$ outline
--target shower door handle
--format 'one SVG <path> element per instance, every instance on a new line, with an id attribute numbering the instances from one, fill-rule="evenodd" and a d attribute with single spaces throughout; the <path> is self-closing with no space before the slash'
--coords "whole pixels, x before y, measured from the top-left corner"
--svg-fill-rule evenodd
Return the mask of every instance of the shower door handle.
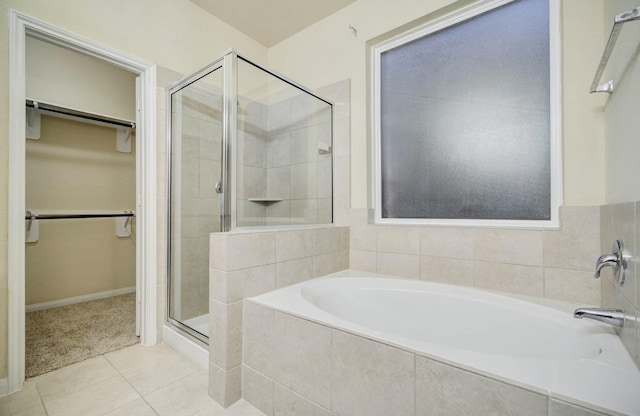
<path id="1" fill-rule="evenodd" d="M 217 181 L 215 185 L 215 190 L 217 194 L 221 194 L 222 192 L 222 185 L 221 181 Z"/>

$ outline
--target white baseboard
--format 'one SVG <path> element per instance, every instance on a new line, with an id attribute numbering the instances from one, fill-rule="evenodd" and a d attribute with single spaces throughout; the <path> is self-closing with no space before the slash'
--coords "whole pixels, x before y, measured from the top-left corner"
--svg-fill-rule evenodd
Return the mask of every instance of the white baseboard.
<path id="1" fill-rule="evenodd" d="M 2 378 L 4 379 L 0 379 L 0 397 L 8 394 L 8 379 L 6 378 Z"/>
<path id="2" fill-rule="evenodd" d="M 84 295 L 66 298 L 58 300 L 29 305 L 25 305 L 25 311 L 30 312 L 73 304 L 115 296 L 136 292 L 136 286 L 100 292 Z"/>

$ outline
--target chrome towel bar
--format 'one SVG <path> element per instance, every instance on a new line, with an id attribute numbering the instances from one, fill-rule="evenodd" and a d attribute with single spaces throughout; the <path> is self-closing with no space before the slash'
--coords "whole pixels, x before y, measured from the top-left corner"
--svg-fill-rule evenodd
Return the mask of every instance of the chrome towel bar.
<path id="1" fill-rule="evenodd" d="M 613 80 L 610 80 L 602 84 L 599 84 L 604 71 L 607 65 L 614 48 L 619 35 L 622 29 L 623 24 L 632 21 L 640 19 L 640 6 L 615 16 L 612 30 L 592 83 L 590 91 L 591 93 L 598 92 L 605 92 L 611 94 L 614 88 Z"/>

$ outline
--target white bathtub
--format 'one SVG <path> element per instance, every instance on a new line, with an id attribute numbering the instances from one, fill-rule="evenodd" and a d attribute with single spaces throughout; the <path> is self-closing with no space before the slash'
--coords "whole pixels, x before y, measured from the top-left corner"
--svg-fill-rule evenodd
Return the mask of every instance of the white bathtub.
<path id="1" fill-rule="evenodd" d="M 640 373 L 612 328 L 605 324 L 572 318 L 573 305 L 555 303 L 553 308 L 517 298 L 470 288 L 347 271 L 306 282 L 252 298 L 253 302 L 297 316 L 421 354 L 436 360 L 538 392 L 584 405 L 630 415 L 640 415 Z"/>

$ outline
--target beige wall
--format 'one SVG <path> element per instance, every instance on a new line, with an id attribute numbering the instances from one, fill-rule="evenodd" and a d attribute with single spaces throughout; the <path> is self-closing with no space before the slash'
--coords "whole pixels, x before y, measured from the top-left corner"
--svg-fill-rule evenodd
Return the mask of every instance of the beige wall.
<path id="1" fill-rule="evenodd" d="M 135 145 L 131 153 L 120 153 L 115 148 L 116 129 L 53 117 L 42 116 L 41 140 L 28 140 L 26 144 L 26 209 L 35 210 L 135 210 Z M 39 220 L 40 235 L 38 242 L 26 244 L 25 270 L 26 304 L 29 305 L 99 292 L 135 286 L 135 236 L 118 238 L 115 234 L 115 219 L 59 220 Z"/>
<path id="2" fill-rule="evenodd" d="M 27 2 L 20 0 L 0 0 L 0 56 L 0 135 L 0 237 L 0 272 L 0 361 L 0 379 L 5 378 L 7 373 L 7 238 L 7 207 L 8 87 L 9 42 L 8 13 L 11 8 L 61 28 L 181 73 L 190 73 L 205 65 L 229 47 L 233 47 L 260 63 L 266 63 L 267 50 L 260 44 L 207 13 L 187 0 L 164 0 L 160 2 L 149 0 L 115 0 L 107 2 L 95 0 L 32 0 Z"/>
<path id="3" fill-rule="evenodd" d="M 367 91 L 366 42 L 397 27 L 418 19 L 447 5 L 456 6 L 462 3 L 449 0 L 405 0 L 401 2 L 378 0 L 360 0 L 271 48 L 269 52 L 269 66 L 312 88 L 333 83 L 351 77 L 352 88 L 351 149 L 352 208 L 367 207 L 367 112 L 366 97 Z M 597 205 L 604 202 L 603 111 L 603 97 L 588 94 L 588 89 L 602 51 L 601 46 L 603 35 L 602 12 L 602 0 L 563 0 L 564 30 L 563 50 L 564 184 L 564 201 L 566 205 Z M 354 26 L 358 32 L 355 38 L 348 25 Z"/>
<path id="4" fill-rule="evenodd" d="M 124 70 L 100 60 L 44 42 L 29 36 L 26 40 L 26 97 L 36 100 L 86 112 L 134 121 L 136 120 L 135 101 L 135 74 Z"/>
<path id="5" fill-rule="evenodd" d="M 602 106 L 606 99 L 602 94 L 590 94 L 589 89 L 603 50 L 604 27 L 602 23 L 602 13 L 604 0 L 564 0 L 562 13 L 563 37 L 562 49 L 563 69 L 562 81 L 563 107 L 563 133 L 564 205 L 599 205 L 604 203 L 604 171 L 605 167 L 604 150 L 604 115 Z"/>

